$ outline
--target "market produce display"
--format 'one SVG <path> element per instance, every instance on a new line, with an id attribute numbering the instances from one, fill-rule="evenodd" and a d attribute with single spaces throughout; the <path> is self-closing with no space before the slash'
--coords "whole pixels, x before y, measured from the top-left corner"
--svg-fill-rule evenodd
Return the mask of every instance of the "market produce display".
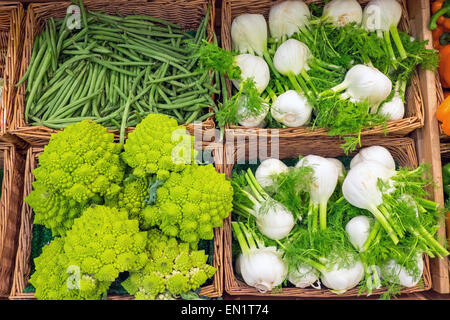
<path id="1" fill-rule="evenodd" d="M 340 295 L 353 288 L 358 288 L 359 295 L 371 295 L 377 289 L 387 287 L 380 298 L 389 298 L 398 294 L 400 288 L 420 285 L 424 266 L 422 258 L 423 254 L 441 258 L 449 255 L 446 247 L 440 244 L 436 233 L 439 227 L 439 220 L 445 212 L 438 203 L 425 199 L 429 195 L 424 189 L 432 184 L 428 166 L 423 164 L 416 168 L 398 167 L 389 150 L 379 145 L 361 149 L 353 158 L 346 157 L 337 159 L 326 158 L 312 154 L 284 160 L 266 159 L 256 167 L 233 170 L 232 182 L 234 190 L 232 222 L 233 238 L 233 266 L 237 277 L 260 292 L 268 292 L 290 287 L 323 289 Z M 264 171 L 270 178 L 269 183 Z"/>
<path id="2" fill-rule="evenodd" d="M 136 128 L 124 146 L 114 141 L 114 135 L 101 125 L 88 120 L 73 124 L 53 135 L 39 158 L 39 165 L 33 172 L 35 179 L 32 192 L 24 199 L 34 211 L 34 223 L 36 228 L 44 227 L 51 231 L 51 240 L 40 251 L 34 249 L 36 256 L 33 261 L 35 270 L 30 279 L 38 299 L 98 299 L 106 297 L 109 287 L 119 279 L 125 278 L 122 287 L 137 299 L 174 299 L 198 289 L 215 274 L 216 268 L 210 265 L 208 252 L 200 248 L 200 240 L 213 240 L 213 228 L 220 227 L 232 208 L 233 189 L 230 182 L 211 165 L 200 165 L 190 155 L 182 165 L 179 155 L 194 154 L 192 137 L 170 116 L 159 114 L 149 114 Z M 147 171 L 137 170 L 130 159 L 138 159 Z M 161 131 L 151 130 L 157 126 L 166 129 Z M 161 152 L 166 152 L 166 157 L 158 157 Z M 144 144 L 139 137 L 147 137 Z M 155 165 L 154 159 L 163 159 Z"/>
<path id="3" fill-rule="evenodd" d="M 32 126 L 44 126 L 55 129 L 59 129 L 82 120 L 94 120 L 98 123 L 110 128 L 119 130 L 123 138 L 125 127 L 135 127 L 148 113 L 161 113 L 171 115 L 181 124 L 188 124 L 197 121 L 202 121 L 212 116 L 215 105 L 212 95 L 219 92 L 219 82 L 214 84 L 217 74 L 198 66 L 198 45 L 209 38 L 207 27 L 209 20 L 209 10 L 197 30 L 187 31 L 177 24 L 154 17 L 135 14 L 124 16 L 114 16 L 99 12 L 85 10 L 81 1 L 77 2 L 81 8 L 81 28 L 68 29 L 69 14 L 63 19 L 48 18 L 43 29 L 35 38 L 31 59 L 24 75 L 17 85 L 26 82 L 25 111 L 25 121 Z"/>
<path id="4" fill-rule="evenodd" d="M 412 38 L 409 34 L 397 28 L 403 13 L 401 5 L 396 0 L 372 0 L 363 7 L 355 0 L 344 1 L 336 0 L 330 1 L 323 7 L 314 3 L 308 6 L 302 0 L 281 2 L 271 6 L 267 21 L 261 13 L 242 13 L 234 18 L 231 25 L 232 51 L 221 49 L 211 43 L 203 43 L 201 63 L 227 76 L 233 83 L 232 96 L 224 98 L 215 116 L 219 127 L 227 125 L 240 125 L 246 127 L 275 128 L 287 128 L 303 126 L 327 129 L 330 135 L 344 137 L 346 141 L 343 147 L 346 151 L 352 151 L 361 143 L 360 134 L 364 128 L 385 124 L 389 121 L 402 119 L 405 114 L 405 91 L 418 65 L 425 69 L 435 70 L 439 60 L 437 52 L 426 47 L 427 42 Z"/>

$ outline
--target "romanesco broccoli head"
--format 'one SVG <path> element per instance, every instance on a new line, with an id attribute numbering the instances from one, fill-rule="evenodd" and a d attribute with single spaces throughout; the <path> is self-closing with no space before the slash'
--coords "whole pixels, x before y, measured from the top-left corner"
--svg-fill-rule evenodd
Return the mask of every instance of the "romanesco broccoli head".
<path id="1" fill-rule="evenodd" d="M 146 179 L 139 178 L 131 176 L 124 180 L 121 192 L 117 196 L 107 199 L 105 203 L 106 205 L 114 207 L 125 210 L 129 213 L 129 219 L 138 219 L 142 209 L 145 207 L 146 202 L 145 202 L 148 197 L 148 183 Z"/>
<path id="2" fill-rule="evenodd" d="M 167 178 L 170 172 L 177 172 L 183 170 L 187 163 L 193 163 L 196 155 L 194 148 L 194 138 L 187 133 L 185 127 L 179 126 L 175 119 L 163 114 L 149 114 L 146 118 L 141 121 L 136 127 L 134 131 L 130 132 L 124 146 L 124 151 L 122 155 L 124 161 L 132 168 L 135 175 L 144 178 L 147 174 L 156 175 L 158 179 L 163 180 Z"/>
<path id="3" fill-rule="evenodd" d="M 35 297 L 40 300 L 97 300 L 103 292 L 106 291 L 109 285 L 105 282 L 101 283 L 88 274 L 81 274 L 79 267 L 70 264 L 68 259 L 64 252 L 64 237 L 57 237 L 48 244 L 43 247 L 41 255 L 34 260 L 36 270 L 31 276 L 29 281 L 35 288 Z"/>
<path id="4" fill-rule="evenodd" d="M 191 250 L 188 243 L 181 242 L 175 238 L 166 236 L 159 230 L 155 228 L 148 231 L 148 243 L 147 247 L 150 257 L 150 259 L 142 269 L 136 272 L 131 272 L 129 276 L 121 285 L 138 300 L 149 300 L 172 299 L 191 290 L 196 290 L 215 274 L 217 269 L 207 264 L 207 256 L 203 250 Z"/>
<path id="5" fill-rule="evenodd" d="M 116 279 L 120 272 L 140 269 L 147 259 L 147 255 L 145 251 L 146 241 L 146 232 L 139 231 L 139 224 L 137 220 L 129 219 L 127 211 L 120 211 L 116 208 L 112 208 L 105 206 L 96 206 L 87 209 L 79 218 L 75 219 L 72 229 L 66 232 L 64 250 L 71 264 L 80 266 L 83 273 L 89 274 L 100 281 L 112 282 Z"/>
<path id="6" fill-rule="evenodd" d="M 158 187 L 155 205 L 146 207 L 142 211 L 143 228 L 158 226 L 166 235 L 178 238 L 195 246 L 201 239 L 210 240 L 214 237 L 213 229 L 222 226 L 223 220 L 231 213 L 232 205 L 233 191 L 230 183 L 223 174 L 218 173 L 212 165 L 201 166 L 197 165 L 189 165 L 181 173 L 172 173 L 162 186 Z"/>
<path id="7" fill-rule="evenodd" d="M 51 192 L 45 185 L 38 181 L 33 181 L 33 191 L 26 197 L 25 202 L 29 204 L 33 209 L 34 213 L 34 223 L 42 225 L 51 230 L 53 236 L 64 235 L 72 226 L 73 220 L 81 215 L 82 211 L 87 207 L 86 204 L 79 203 L 58 193 Z"/>
<path id="8" fill-rule="evenodd" d="M 121 272 L 140 270 L 148 260 L 147 243 L 147 232 L 139 231 L 138 220 L 129 220 L 127 212 L 105 206 L 96 206 L 87 208 L 80 217 L 75 219 L 72 228 L 62 237 L 55 238 L 48 246 L 44 247 L 42 254 L 35 260 L 36 270 L 33 274 L 30 281 L 36 289 L 36 298 L 41 299 L 98 299 L 105 292 Z"/>
<path id="9" fill-rule="evenodd" d="M 43 184 L 52 192 L 57 192 L 70 199 L 83 203 L 99 197 L 115 195 L 120 191 L 120 184 L 123 178 L 125 166 L 120 157 L 121 148 L 120 144 L 114 142 L 114 135 L 108 132 L 106 128 L 93 122 L 85 120 L 69 126 L 62 131 L 52 135 L 49 143 L 45 146 L 44 151 L 39 157 L 39 167 L 32 171 L 36 180 Z"/>

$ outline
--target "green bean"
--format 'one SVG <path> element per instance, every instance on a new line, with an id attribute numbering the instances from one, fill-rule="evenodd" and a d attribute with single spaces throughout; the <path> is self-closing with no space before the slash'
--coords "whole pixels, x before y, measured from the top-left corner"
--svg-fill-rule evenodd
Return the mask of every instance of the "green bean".
<path id="1" fill-rule="evenodd" d="M 94 57 L 90 60 L 102 66 L 111 70 L 113 70 L 125 75 L 134 76 L 136 76 L 136 74 L 122 68 L 119 68 L 111 64 L 110 63 Z"/>
<path id="2" fill-rule="evenodd" d="M 205 101 L 204 100 L 203 96 L 202 98 L 200 98 L 185 102 L 184 103 L 174 104 L 168 105 L 170 104 L 158 104 L 158 108 L 165 109 L 178 109 L 185 108 L 197 103 Z"/>
<path id="3" fill-rule="evenodd" d="M 202 110 L 197 110 L 193 112 L 192 113 L 187 119 L 186 118 L 185 124 L 188 124 L 194 121 L 200 112 Z"/>
<path id="4" fill-rule="evenodd" d="M 38 53 L 35 60 L 34 59 L 33 65 L 29 65 L 28 68 L 31 68 L 30 73 L 28 77 L 28 82 L 32 84 L 30 85 L 33 86 L 34 82 L 35 78 L 34 80 L 35 75 L 42 66 L 42 62 L 44 62 L 40 60 L 44 59 L 45 61 L 46 55 L 44 58 L 45 53 L 49 54 L 47 51 L 47 43 L 48 42 L 44 41 L 41 45 Z"/>
<path id="5" fill-rule="evenodd" d="M 82 98 L 69 104 L 63 108 L 59 109 L 55 114 L 54 113 L 50 119 L 56 119 L 58 115 L 61 119 L 72 113 L 84 103 L 94 98 L 101 93 L 100 89 L 99 91 L 95 92 L 92 94 Z"/>
<path id="6" fill-rule="evenodd" d="M 34 103 L 34 98 L 37 92 L 40 87 L 40 83 L 45 75 L 46 72 L 51 62 L 51 55 L 48 51 L 44 58 L 42 65 L 32 86 L 31 92 L 27 98 L 27 101 L 25 109 L 25 121 L 28 121 L 28 113 L 32 104 Z"/>

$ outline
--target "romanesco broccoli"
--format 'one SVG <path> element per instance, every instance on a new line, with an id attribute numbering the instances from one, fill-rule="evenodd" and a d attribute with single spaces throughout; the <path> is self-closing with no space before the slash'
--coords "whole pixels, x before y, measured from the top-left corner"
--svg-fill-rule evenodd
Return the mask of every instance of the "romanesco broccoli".
<path id="1" fill-rule="evenodd" d="M 144 177 L 148 174 L 156 174 L 157 178 L 164 181 L 168 176 L 170 172 L 177 172 L 183 170 L 187 164 L 193 163 L 196 155 L 194 148 L 194 138 L 187 133 L 184 127 L 179 126 L 175 119 L 163 114 L 149 114 L 146 118 L 141 121 L 136 127 L 134 131 L 130 132 L 126 141 L 122 155 L 124 161 L 133 169 L 133 173 L 139 177 Z"/>
<path id="2" fill-rule="evenodd" d="M 129 276 L 121 285 L 138 300 L 161 300 L 172 299 L 191 290 L 196 290 L 215 274 L 217 269 L 207 264 L 207 256 L 203 250 L 192 251 L 188 243 L 180 242 L 175 238 L 166 236 L 162 232 L 155 228 L 148 232 L 148 249 L 150 257 L 144 268 L 136 272 L 131 272 Z"/>
<path id="3" fill-rule="evenodd" d="M 232 208 L 233 191 L 230 183 L 223 174 L 218 173 L 212 165 L 201 166 L 197 165 L 189 165 L 180 173 L 171 173 L 168 179 L 157 189 L 156 205 L 145 207 L 141 215 L 144 222 L 142 228 L 149 228 L 157 225 L 166 235 L 179 238 L 183 241 L 190 243 L 194 248 L 200 239 L 210 240 L 214 238 L 213 228 L 221 227 L 224 219 L 228 216 Z"/>
<path id="4" fill-rule="evenodd" d="M 51 231 L 54 236 L 63 235 L 71 228 L 74 219 L 80 216 L 81 212 L 87 207 L 87 203 L 79 203 L 58 193 L 49 191 L 47 187 L 38 181 L 33 181 L 33 191 L 29 194 L 25 200 L 34 210 L 34 223 L 42 225 L 51 230 Z"/>
<path id="5" fill-rule="evenodd" d="M 146 179 L 138 178 L 131 176 L 124 181 L 121 192 L 115 197 L 106 200 L 106 206 L 118 207 L 116 208 L 127 210 L 130 219 L 138 219 L 141 211 L 145 206 L 145 202 L 148 197 L 148 183 Z"/>
<path id="6" fill-rule="evenodd" d="M 86 209 L 80 217 L 75 219 L 71 230 L 67 231 L 66 235 L 52 241 L 49 246 L 44 247 L 43 252 L 39 257 L 35 259 L 36 270 L 29 281 L 35 286 L 38 299 L 98 299 L 109 287 L 122 271 L 139 271 L 148 260 L 147 243 L 147 232 L 139 231 L 138 220 L 129 220 L 127 212 L 105 206 L 95 206 Z M 69 275 L 69 271 L 75 272 Z"/>
<path id="7" fill-rule="evenodd" d="M 119 193 L 126 165 L 120 159 L 121 145 L 114 142 L 114 135 L 101 125 L 86 120 L 69 126 L 64 130 L 53 135 L 39 158 L 39 167 L 32 171 L 40 188 L 31 192 L 27 199 L 34 210 L 37 221 L 47 227 L 52 229 L 57 234 L 63 234 L 65 229 L 71 228 L 72 218 L 77 216 L 75 211 L 69 210 L 70 214 L 60 206 L 70 202 L 69 209 L 74 209 L 76 203 L 80 204 L 79 215 L 82 211 L 82 208 L 88 205 L 102 203 L 104 197 L 112 197 Z M 39 198 L 45 200 L 40 203 Z"/>

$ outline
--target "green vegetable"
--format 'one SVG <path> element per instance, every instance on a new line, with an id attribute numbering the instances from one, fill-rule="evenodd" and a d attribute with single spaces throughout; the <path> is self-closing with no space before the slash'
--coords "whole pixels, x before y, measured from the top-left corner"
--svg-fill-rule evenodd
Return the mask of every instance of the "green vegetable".
<path id="1" fill-rule="evenodd" d="M 225 178 L 224 174 L 218 174 L 212 165 L 206 165 L 202 166 L 192 165 L 187 167 L 181 172 L 172 172 L 162 186 L 157 189 L 156 205 L 144 207 L 141 218 L 144 222 L 144 228 L 152 227 L 156 226 L 161 229 L 164 234 L 174 237 L 178 237 L 183 241 L 189 243 L 192 247 L 196 247 L 199 240 L 204 239 L 209 240 L 213 239 L 214 233 L 214 228 L 222 226 L 224 217 L 225 219 L 231 210 L 232 195 L 233 191 L 230 184 Z"/>
<path id="2" fill-rule="evenodd" d="M 183 170 L 187 164 L 194 163 L 196 152 L 194 149 L 194 138 L 187 134 L 186 129 L 178 125 L 176 120 L 166 115 L 160 114 L 149 114 L 142 122 L 137 125 L 135 130 L 129 133 L 122 155 L 122 158 L 129 167 L 133 168 L 133 174 L 140 178 L 152 174 L 156 175 L 158 179 L 163 180 L 168 178 L 170 172 L 178 172 Z"/>
<path id="3" fill-rule="evenodd" d="M 93 120 L 105 126 L 119 130 L 123 145 L 126 127 L 134 126 L 149 113 L 162 113 L 176 117 L 179 122 L 185 124 L 204 120 L 212 115 L 210 109 L 217 106 L 211 95 L 220 91 L 218 85 L 212 85 L 215 73 L 199 67 L 198 60 L 199 44 L 208 38 L 207 26 L 209 17 L 209 10 L 195 32 L 195 36 L 182 30 L 182 27 L 162 19 L 138 15 L 123 17 L 88 11 L 83 8 L 81 12 L 83 24 L 81 29 L 69 30 L 66 26 L 67 15 L 64 19 L 49 19 L 41 32 L 35 39 L 30 63 L 23 77 L 16 85 L 26 84 L 26 95 L 25 120 L 32 126 L 41 125 L 56 129 L 64 128 L 80 120 Z M 186 102 L 177 101 L 178 97 L 192 92 L 192 97 Z"/>
<path id="4" fill-rule="evenodd" d="M 148 232 L 148 243 L 147 248 L 150 256 L 148 261 L 140 271 L 131 272 L 129 277 L 122 283 L 123 287 L 138 300 L 169 300 L 174 299 L 185 293 L 196 290 L 210 278 L 214 275 L 217 269 L 207 264 L 207 256 L 203 250 L 191 250 L 188 243 L 179 242 L 176 238 L 167 237 L 158 230 L 154 229 Z"/>
<path id="5" fill-rule="evenodd" d="M 450 196 L 450 162 L 442 167 L 442 173 L 443 181 L 444 191 L 447 196 Z"/>
<path id="6" fill-rule="evenodd" d="M 44 151 L 39 157 L 39 165 L 33 172 L 36 180 L 33 184 L 34 189 L 25 200 L 33 209 L 35 213 L 35 223 L 42 224 L 51 230 L 56 235 L 64 234 L 66 230 L 70 229 L 74 219 L 81 215 L 82 210 L 91 204 L 101 203 L 103 197 L 116 197 L 120 190 L 125 167 L 119 156 L 121 146 L 114 142 L 114 135 L 98 124 L 85 120 L 69 127 L 59 134 L 52 136 Z"/>
<path id="7" fill-rule="evenodd" d="M 148 256 L 145 251 L 147 237 L 145 232 L 139 231 L 137 220 L 129 220 L 126 212 L 102 206 L 95 206 L 84 211 L 80 218 L 76 219 L 71 230 L 67 232 L 66 236 L 54 239 L 50 244 L 43 248 L 42 254 L 35 259 L 36 269 L 29 281 L 36 289 L 35 295 L 39 299 L 55 300 L 70 299 L 99 299 L 117 277 L 120 272 L 138 270 L 147 262 Z"/>

